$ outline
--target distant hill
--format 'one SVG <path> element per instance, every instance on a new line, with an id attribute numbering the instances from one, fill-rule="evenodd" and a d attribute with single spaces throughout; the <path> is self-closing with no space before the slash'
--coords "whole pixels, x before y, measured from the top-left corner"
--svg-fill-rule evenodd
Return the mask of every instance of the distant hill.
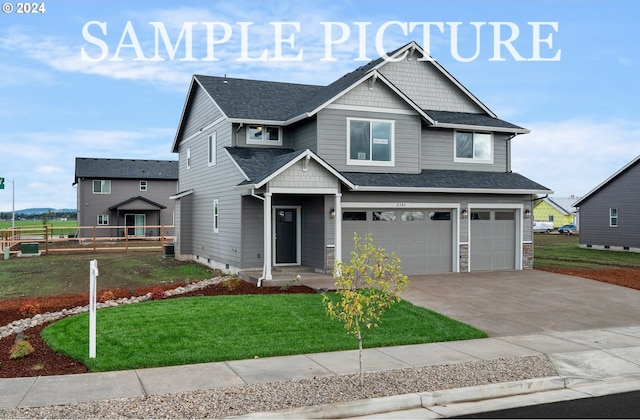
<path id="1" fill-rule="evenodd" d="M 47 213 L 51 212 L 58 213 L 74 213 L 78 211 L 75 209 L 64 209 L 42 208 L 27 208 L 29 209 L 17 210 L 15 212 L 16 215 L 26 216 L 29 215 L 38 215 Z"/>

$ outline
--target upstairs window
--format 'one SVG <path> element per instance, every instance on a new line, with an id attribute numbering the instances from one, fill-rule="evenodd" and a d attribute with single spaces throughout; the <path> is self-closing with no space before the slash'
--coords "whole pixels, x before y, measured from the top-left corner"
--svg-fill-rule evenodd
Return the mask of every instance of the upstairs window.
<path id="1" fill-rule="evenodd" d="M 618 209 L 616 208 L 611 208 L 609 209 L 610 227 L 617 227 L 618 225 Z"/>
<path id="2" fill-rule="evenodd" d="M 217 150 L 217 132 L 212 133 L 208 138 L 208 166 L 211 166 L 216 164 L 216 160 L 217 158 L 216 154 Z"/>
<path id="3" fill-rule="evenodd" d="M 247 136 L 247 144 L 257 144 L 282 145 L 282 131 L 280 127 L 272 126 L 252 125 L 248 125 L 246 130 Z"/>
<path id="4" fill-rule="evenodd" d="M 96 194 L 110 194 L 111 190 L 111 181 L 109 180 L 93 180 L 93 193 Z"/>
<path id="5" fill-rule="evenodd" d="M 347 139 L 347 164 L 352 165 L 367 165 L 390 166 L 394 166 L 394 132 L 395 130 L 394 121 L 380 120 L 372 120 L 352 119 L 348 118 Z"/>
<path id="6" fill-rule="evenodd" d="M 488 133 L 484 133 L 457 131 L 455 134 L 455 155 L 454 162 L 461 162 L 488 163 L 493 163 L 493 146 L 492 135 Z"/>
<path id="7" fill-rule="evenodd" d="M 142 191 L 147 191 L 148 187 L 148 184 L 146 180 L 141 180 L 139 184 L 139 190 Z"/>

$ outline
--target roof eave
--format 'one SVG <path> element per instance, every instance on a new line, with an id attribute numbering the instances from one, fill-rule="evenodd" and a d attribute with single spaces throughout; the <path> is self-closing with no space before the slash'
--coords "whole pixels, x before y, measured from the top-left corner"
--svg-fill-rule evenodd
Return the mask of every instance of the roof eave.
<path id="1" fill-rule="evenodd" d="M 437 121 L 430 127 L 437 128 L 457 129 L 474 130 L 480 130 L 498 132 L 520 134 L 528 134 L 531 130 L 524 128 L 516 128 L 487 126 L 475 125 L 458 124 L 450 123 L 441 123 Z"/>
<path id="2" fill-rule="evenodd" d="M 381 186 L 367 186 L 355 185 L 354 191 L 375 192 L 419 192 L 438 193 L 479 194 L 504 194 L 515 195 L 546 194 L 553 194 L 552 190 L 517 189 L 500 189 L 478 188 L 447 188 L 425 187 L 403 187 Z"/>

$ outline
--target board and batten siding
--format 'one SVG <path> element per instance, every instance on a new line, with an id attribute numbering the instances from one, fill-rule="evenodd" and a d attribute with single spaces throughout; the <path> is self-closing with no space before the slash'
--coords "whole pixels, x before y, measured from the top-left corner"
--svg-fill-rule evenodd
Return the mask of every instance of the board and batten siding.
<path id="1" fill-rule="evenodd" d="M 296 150 L 304 150 L 309 149 L 316 153 L 318 152 L 317 120 L 315 116 L 305 120 L 292 126 L 287 128 L 292 140 L 292 147 Z"/>
<path id="2" fill-rule="evenodd" d="M 326 108 L 318 113 L 318 154 L 328 163 L 339 171 L 389 173 L 419 173 L 420 142 L 419 140 L 421 123 L 418 115 L 394 114 L 378 112 L 350 111 L 339 109 Z M 395 152 L 395 166 L 347 165 L 347 118 L 395 120 L 394 146 Z"/>
<path id="3" fill-rule="evenodd" d="M 636 164 L 621 174 L 585 201 L 580 203 L 579 212 L 580 223 L 579 228 L 579 241 L 581 245 L 640 248 L 640 164 Z M 618 208 L 618 227 L 611 227 L 609 214 L 610 208 Z"/>
<path id="4" fill-rule="evenodd" d="M 421 169 L 430 169 L 459 170 L 502 172 L 506 171 L 508 150 L 506 142 L 510 136 L 502 133 L 493 133 L 493 163 L 454 162 L 455 150 L 455 131 L 451 129 L 436 129 L 425 127 L 422 129 L 421 148 Z"/>
<path id="5" fill-rule="evenodd" d="M 480 113 L 485 112 L 477 104 L 430 62 L 424 61 L 418 61 L 419 55 L 415 54 L 411 60 L 389 61 L 378 70 L 422 109 L 458 112 Z"/>

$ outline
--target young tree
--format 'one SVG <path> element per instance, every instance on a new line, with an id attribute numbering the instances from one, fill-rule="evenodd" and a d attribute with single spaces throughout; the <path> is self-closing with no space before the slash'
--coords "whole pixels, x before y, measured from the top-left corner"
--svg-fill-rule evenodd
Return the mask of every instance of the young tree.
<path id="1" fill-rule="evenodd" d="M 391 305 L 400 300 L 399 294 L 405 290 L 409 282 L 408 278 L 401 273 L 400 259 L 393 253 L 389 256 L 385 250 L 374 245 L 372 235 L 368 234 L 363 241 L 356 232 L 354 236 L 355 247 L 351 253 L 352 257 L 348 264 L 341 262 L 337 263 L 334 272 L 335 283 L 337 287 L 336 297 L 332 299 L 329 295 L 324 294 L 323 299 L 328 315 L 341 321 L 344 325 L 345 329 L 357 339 L 359 348 L 359 359 L 360 385 L 364 385 L 362 358 L 362 344 L 365 333 L 373 327 L 377 327 L 382 315 Z"/>

